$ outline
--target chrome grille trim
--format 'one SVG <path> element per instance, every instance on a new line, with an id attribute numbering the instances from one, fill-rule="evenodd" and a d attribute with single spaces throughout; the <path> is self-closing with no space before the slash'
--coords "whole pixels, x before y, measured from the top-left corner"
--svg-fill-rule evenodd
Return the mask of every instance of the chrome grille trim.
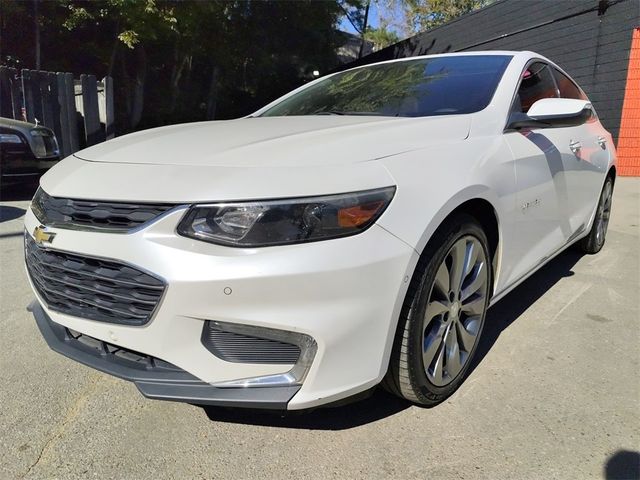
<path id="1" fill-rule="evenodd" d="M 164 281 L 135 267 L 120 262 L 75 254 L 39 247 L 29 234 L 25 232 L 25 259 L 29 276 L 36 290 L 49 309 L 73 316 L 104 322 L 136 326 L 145 325 L 150 321 L 164 293 L 166 287 Z"/>
<path id="2" fill-rule="evenodd" d="M 301 346 L 289 342 L 298 340 L 295 333 L 266 328 L 231 324 L 224 322 L 206 321 L 202 333 L 202 342 L 205 347 L 220 359 L 235 363 L 273 364 L 296 364 L 300 358 Z"/>
<path id="3" fill-rule="evenodd" d="M 140 203 L 99 201 L 52 197 L 39 187 L 32 201 L 31 207 L 35 216 L 44 225 L 70 229 L 98 231 L 114 233 L 126 233 L 156 219 L 179 205 L 164 203 Z"/>

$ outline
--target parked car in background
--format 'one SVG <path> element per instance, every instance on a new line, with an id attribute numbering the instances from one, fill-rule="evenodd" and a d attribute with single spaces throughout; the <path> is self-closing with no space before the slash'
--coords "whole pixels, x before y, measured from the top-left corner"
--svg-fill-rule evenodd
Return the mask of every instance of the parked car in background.
<path id="1" fill-rule="evenodd" d="M 604 246 L 616 173 L 616 155 L 613 143 L 584 92 L 558 65 L 533 52 L 494 51 L 423 56 L 358 67 L 313 81 L 243 119 L 170 126 L 136 133 L 90 147 L 67 158 L 45 175 L 25 217 L 25 256 L 28 275 L 37 299 L 30 307 L 49 347 L 82 363 L 134 382 L 147 397 L 205 404 L 290 409 L 314 407 L 366 391 L 382 382 L 390 391 L 416 404 L 431 406 L 443 401 L 461 385 L 476 353 L 488 308 L 573 243 L 590 255 Z"/>
<path id="2" fill-rule="evenodd" d="M 54 132 L 50 129 L 43 126 L 8 118 L 0 117 L 0 174 L 2 185 L 28 183 L 37 181 L 40 176 L 60 160 L 60 150 Z"/>

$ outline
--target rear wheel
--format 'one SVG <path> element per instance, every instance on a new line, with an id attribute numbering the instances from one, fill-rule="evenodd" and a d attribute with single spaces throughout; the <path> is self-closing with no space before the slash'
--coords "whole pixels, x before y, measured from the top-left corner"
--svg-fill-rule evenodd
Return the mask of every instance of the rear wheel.
<path id="1" fill-rule="evenodd" d="M 489 300 L 492 277 L 491 264 L 486 235 L 475 219 L 462 213 L 445 222 L 436 233 L 423 254 L 409 289 L 400 320 L 388 372 L 383 383 L 388 390 L 418 404 L 431 406 L 441 402 L 453 393 L 461 384 L 473 358 L 482 330 Z"/>
<path id="2" fill-rule="evenodd" d="M 613 187 L 613 180 L 610 175 L 606 180 L 601 193 L 598 204 L 596 213 L 591 230 L 587 236 L 578 245 L 584 253 L 593 254 L 598 253 L 602 248 L 605 242 L 606 236 L 611 210 Z"/>

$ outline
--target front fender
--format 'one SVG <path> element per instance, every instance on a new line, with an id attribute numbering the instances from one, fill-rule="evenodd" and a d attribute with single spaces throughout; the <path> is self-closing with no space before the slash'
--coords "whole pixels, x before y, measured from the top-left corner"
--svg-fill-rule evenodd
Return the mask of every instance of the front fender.
<path id="1" fill-rule="evenodd" d="M 460 142 L 454 142 L 432 149 L 413 152 L 387 159 L 383 162 L 396 182 L 397 190 L 394 200 L 385 214 L 379 219 L 378 224 L 407 243 L 421 254 L 429 240 L 448 215 L 465 202 L 480 198 L 493 206 L 498 222 L 498 243 L 495 291 L 500 290 L 500 270 L 503 255 L 512 237 L 510 217 L 516 213 L 515 170 L 512 154 L 500 136 L 487 136 Z"/>

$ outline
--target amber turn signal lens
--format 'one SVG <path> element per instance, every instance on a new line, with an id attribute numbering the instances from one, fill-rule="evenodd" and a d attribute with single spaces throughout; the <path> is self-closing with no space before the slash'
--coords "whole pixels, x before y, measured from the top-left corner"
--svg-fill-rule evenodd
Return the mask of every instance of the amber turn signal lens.
<path id="1" fill-rule="evenodd" d="M 385 202 L 379 201 L 367 204 L 354 206 L 349 208 L 340 209 L 338 212 L 338 223 L 340 227 L 358 227 L 368 222 L 383 206 Z"/>

